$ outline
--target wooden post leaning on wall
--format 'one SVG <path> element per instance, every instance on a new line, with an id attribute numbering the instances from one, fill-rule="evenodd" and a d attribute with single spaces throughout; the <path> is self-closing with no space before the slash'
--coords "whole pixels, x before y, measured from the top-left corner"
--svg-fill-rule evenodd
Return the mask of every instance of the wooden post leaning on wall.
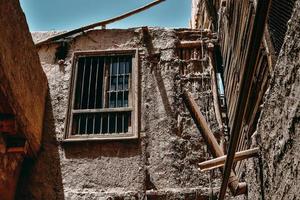
<path id="1" fill-rule="evenodd" d="M 208 125 L 205 119 L 196 103 L 191 95 L 186 91 L 184 91 L 183 96 L 184 101 L 186 105 L 186 106 L 190 112 L 193 119 L 194 119 L 195 123 L 208 147 L 208 148 L 213 156 L 215 158 L 219 157 L 224 156 L 224 153 L 222 149 L 219 145 L 216 139 Z M 237 195 L 243 194 L 247 191 L 247 187 L 246 183 L 239 183 L 238 179 L 233 171 L 231 171 L 230 176 L 230 181 L 229 186 L 231 191 L 234 196 Z"/>
<path id="2" fill-rule="evenodd" d="M 264 32 L 269 9 L 272 0 L 258 0 L 256 5 L 255 15 L 253 25 L 251 29 L 249 43 L 249 48 L 247 51 L 244 67 L 245 71 L 243 72 L 240 87 L 240 92 L 237 99 L 237 106 L 236 111 L 233 118 L 233 125 L 230 132 L 230 139 L 228 151 L 224 169 L 222 183 L 219 195 L 219 200 L 223 200 L 225 198 L 227 186 L 229 185 L 230 181 L 231 173 L 234 160 L 234 156 L 238 145 L 240 135 L 240 131 L 243 125 L 243 121 L 245 113 L 245 108 L 249 100 L 249 95 L 247 92 L 251 87 L 254 76 L 255 68 L 256 63 Z M 246 94 L 244 93 L 246 90 Z"/>

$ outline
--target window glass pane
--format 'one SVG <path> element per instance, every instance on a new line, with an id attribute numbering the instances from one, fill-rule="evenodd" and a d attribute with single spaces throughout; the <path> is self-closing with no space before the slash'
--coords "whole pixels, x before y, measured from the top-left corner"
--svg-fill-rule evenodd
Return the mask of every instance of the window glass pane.
<path id="1" fill-rule="evenodd" d="M 108 114 L 109 120 L 109 133 L 115 133 L 116 127 L 116 113 L 110 113 Z"/>
<path id="2" fill-rule="evenodd" d="M 123 105 L 124 107 L 128 107 L 128 91 L 125 91 L 124 94 L 124 100 Z"/>
<path id="3" fill-rule="evenodd" d="M 82 94 L 81 105 L 81 109 L 87 109 L 88 97 L 89 89 L 88 91 L 89 87 L 90 79 L 89 80 L 90 76 L 91 60 L 90 58 L 85 58 L 85 62 L 83 82 Z"/>
<path id="4" fill-rule="evenodd" d="M 124 56 L 120 56 L 119 61 L 120 61 L 119 70 L 119 74 L 124 74 L 125 72 L 125 66 L 126 62 L 125 61 L 125 57 Z"/>
<path id="5" fill-rule="evenodd" d="M 124 112 L 124 131 L 125 133 L 128 132 L 128 127 L 132 125 L 130 125 L 131 121 L 131 117 L 130 112 L 126 112 L 125 114 Z"/>
<path id="6" fill-rule="evenodd" d="M 108 116 L 105 112 L 103 115 L 102 124 L 102 132 L 103 134 L 108 133 Z"/>
<path id="7" fill-rule="evenodd" d="M 128 87 L 129 75 L 126 75 L 124 78 L 124 90 L 128 90 Z"/>
<path id="8" fill-rule="evenodd" d="M 117 133 L 122 133 L 123 131 L 124 116 L 123 118 L 124 113 L 118 113 L 117 116 Z"/>
<path id="9" fill-rule="evenodd" d="M 118 57 L 112 57 L 112 61 L 111 66 L 112 70 L 111 68 L 111 75 L 117 75 L 118 73 Z"/>
<path id="10" fill-rule="evenodd" d="M 94 124 L 93 122 L 94 114 L 90 114 L 87 116 L 87 120 L 86 124 L 87 122 L 86 127 L 87 125 L 86 130 L 86 134 L 93 134 L 94 132 Z"/>
<path id="11" fill-rule="evenodd" d="M 72 127 L 71 132 L 74 136 L 75 135 L 78 133 L 78 115 L 74 115 L 73 118 L 73 123 L 71 129 Z"/>
<path id="12" fill-rule="evenodd" d="M 124 107 L 123 92 L 118 92 L 117 97 L 117 107 Z"/>
<path id="13" fill-rule="evenodd" d="M 75 85 L 76 89 L 75 87 L 75 94 L 74 105 L 74 109 L 80 109 L 81 95 L 82 82 L 83 78 L 84 64 L 85 61 L 84 58 L 80 58 L 78 59 L 77 70 L 77 79 Z"/>
<path id="14" fill-rule="evenodd" d="M 118 90 L 123 90 L 124 78 L 124 76 L 122 75 L 118 77 Z"/>
<path id="15" fill-rule="evenodd" d="M 94 130 L 95 135 L 96 134 L 100 134 L 101 132 L 101 120 L 102 122 L 101 118 L 101 114 L 96 114 L 94 119 L 94 123 L 93 121 L 95 127 Z"/>
<path id="16" fill-rule="evenodd" d="M 109 107 L 111 108 L 115 108 L 116 106 L 116 92 L 110 92 L 110 93 L 109 97 L 110 95 L 109 100 L 110 98 L 109 103 Z"/>
<path id="17" fill-rule="evenodd" d="M 90 95 L 89 94 L 88 108 L 90 109 L 95 108 L 96 92 L 95 93 L 96 79 L 96 74 L 98 59 L 97 57 L 96 57 L 92 59 L 92 62 L 90 76 L 91 81 L 90 79 L 89 93 Z"/>
<path id="18" fill-rule="evenodd" d="M 125 73 L 127 74 L 131 73 L 131 67 L 132 63 L 130 62 L 132 62 L 132 58 L 130 56 L 126 56 L 125 59 Z"/>
<path id="19" fill-rule="evenodd" d="M 95 89 L 96 93 L 95 108 L 101 108 L 103 107 L 102 90 L 103 85 L 104 69 L 104 59 L 104 58 L 102 57 L 98 58 L 98 60 L 99 63 L 97 64 L 96 77 L 97 81 L 96 82 Z"/>
<path id="20" fill-rule="evenodd" d="M 111 78 L 111 84 L 110 91 L 115 91 L 116 89 L 117 81 L 117 77 L 113 76 Z"/>
<path id="21" fill-rule="evenodd" d="M 79 134 L 84 134 L 87 132 L 85 131 L 86 125 L 86 120 L 87 116 L 84 114 L 80 115 L 79 116 L 78 120 L 79 120 L 78 122 L 79 126 L 78 131 L 79 129 Z"/>

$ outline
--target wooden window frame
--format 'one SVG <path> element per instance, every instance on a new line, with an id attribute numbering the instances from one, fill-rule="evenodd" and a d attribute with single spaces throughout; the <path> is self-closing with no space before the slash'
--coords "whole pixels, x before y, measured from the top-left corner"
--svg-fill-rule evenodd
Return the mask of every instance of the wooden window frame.
<path id="1" fill-rule="evenodd" d="M 75 51 L 72 56 L 72 67 L 70 81 L 69 86 L 69 93 L 67 114 L 66 118 L 64 138 L 63 142 L 89 141 L 122 140 L 139 139 L 139 105 L 138 107 L 139 99 L 139 49 L 123 49 L 121 50 L 106 50 L 84 51 Z M 98 109 L 97 110 L 101 110 L 101 112 L 120 112 L 131 111 L 131 129 L 128 133 L 116 134 L 88 134 L 76 135 L 71 133 L 72 129 L 72 115 L 77 112 L 77 113 L 82 111 L 78 110 L 73 110 L 74 106 L 75 90 L 76 88 L 75 79 L 77 68 L 77 62 L 80 57 L 91 56 L 117 56 L 119 55 L 131 55 L 132 57 L 131 87 L 129 91 L 129 101 L 131 102 L 131 106 L 129 103 L 129 107 L 108 108 Z M 86 113 L 95 111 L 96 109 L 88 109 Z"/>

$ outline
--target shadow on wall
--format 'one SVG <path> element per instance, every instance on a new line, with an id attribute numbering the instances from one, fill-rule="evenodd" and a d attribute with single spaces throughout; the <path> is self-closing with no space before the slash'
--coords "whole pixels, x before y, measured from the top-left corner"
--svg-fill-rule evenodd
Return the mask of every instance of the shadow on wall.
<path id="1" fill-rule="evenodd" d="M 43 199 L 52 200 L 65 200 L 64 196 L 60 163 L 60 160 L 58 148 L 58 143 L 55 136 L 55 127 L 50 95 L 48 91 L 46 102 L 46 107 L 44 119 L 44 123 L 42 141 L 42 146 L 39 154 L 36 160 L 28 158 L 24 161 L 20 176 L 16 194 L 16 200 L 38 200 Z"/>

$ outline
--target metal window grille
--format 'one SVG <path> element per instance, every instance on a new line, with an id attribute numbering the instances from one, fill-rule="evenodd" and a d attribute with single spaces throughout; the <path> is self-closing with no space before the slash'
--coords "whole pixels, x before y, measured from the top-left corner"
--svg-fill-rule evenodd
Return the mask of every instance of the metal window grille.
<path id="1" fill-rule="evenodd" d="M 70 134 L 68 135 L 75 135 L 110 134 L 120 134 L 129 132 L 131 125 L 131 115 L 132 111 L 131 94 L 132 55 L 113 55 L 109 56 L 79 56 L 76 63 L 75 72 L 73 94 L 70 122 L 71 128 L 69 128 Z"/>

